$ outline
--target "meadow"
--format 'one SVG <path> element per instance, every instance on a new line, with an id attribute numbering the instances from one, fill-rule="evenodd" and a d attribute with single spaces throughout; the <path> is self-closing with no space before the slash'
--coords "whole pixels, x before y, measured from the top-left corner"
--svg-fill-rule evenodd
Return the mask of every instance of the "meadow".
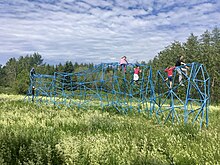
<path id="1" fill-rule="evenodd" d="M 104 111 L 96 107 L 91 107 L 87 110 L 73 109 L 66 107 L 59 108 L 44 105 L 38 106 L 33 103 L 24 101 L 24 96 L 0 94 L 0 164 L 40 164 L 72 164 L 76 165 L 89 164 L 94 165 L 98 164 L 131 165 L 151 164 L 156 165 L 177 165 L 181 164 L 190 165 L 199 164 L 216 165 L 220 164 L 220 107 L 216 106 L 210 106 L 209 119 L 209 127 L 200 129 L 198 126 L 194 126 L 190 124 L 173 124 L 160 125 L 154 119 L 150 119 L 144 114 L 121 114 L 111 109 Z"/>

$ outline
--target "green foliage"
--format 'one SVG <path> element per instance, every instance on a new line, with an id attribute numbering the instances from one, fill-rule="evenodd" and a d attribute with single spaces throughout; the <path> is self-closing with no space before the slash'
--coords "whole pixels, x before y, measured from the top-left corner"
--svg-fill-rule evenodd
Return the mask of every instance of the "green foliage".
<path id="1" fill-rule="evenodd" d="M 85 70 L 94 65 L 90 64 L 80 64 L 76 63 L 73 65 L 71 61 L 67 61 L 63 66 L 61 63 L 59 65 L 55 66 L 43 63 L 43 60 L 41 55 L 37 53 L 33 53 L 35 54 L 25 56 L 25 57 L 22 56 L 17 59 L 13 58 L 9 59 L 5 66 L 3 68 L 0 64 L 0 83 L 1 93 L 9 93 L 13 94 L 14 93 L 21 94 L 25 94 L 27 91 L 30 84 L 30 82 L 29 73 L 32 67 L 34 67 L 36 72 L 36 74 L 42 74 L 53 75 L 55 71 L 56 72 L 68 72 L 70 73 L 75 71 L 78 72 Z"/>
<path id="2" fill-rule="evenodd" d="M 54 107 L 45 106 L 39 107 L 32 103 L 27 103 L 23 102 L 23 96 L 11 95 L 0 95 L 0 164 L 81 164 L 136 164 L 153 164 L 157 165 L 176 164 L 218 164 L 220 160 L 219 150 L 220 144 L 219 134 L 220 126 L 218 122 L 220 118 L 219 107 L 211 107 L 209 128 L 200 129 L 189 124 L 185 125 L 167 125 L 161 126 L 154 123 L 141 114 L 137 115 L 129 115 L 114 113 L 112 107 L 106 107 L 105 111 L 92 107 L 86 111 L 81 111 L 64 107 L 61 110 Z"/>
<path id="3" fill-rule="evenodd" d="M 20 73 L 19 72 L 16 80 L 12 87 L 13 87 L 14 90 L 18 92 L 16 93 L 22 94 L 26 94 L 27 90 L 29 86 L 29 75 L 26 71 L 22 70 Z"/>
<path id="4" fill-rule="evenodd" d="M 29 72 L 32 67 L 35 67 L 41 65 L 43 61 L 42 56 L 37 53 L 33 53 L 35 54 L 28 56 L 30 55 L 24 56 L 26 57 L 21 56 L 18 60 L 14 58 L 9 59 L 9 60 L 6 64 L 0 71 L 0 80 L 1 84 L 0 85 L 6 87 L 13 89 L 13 93 L 17 93 L 22 94 L 26 93 L 27 90 L 29 85 Z M 7 93 L 6 89 L 2 91 L 5 93 Z"/>
<path id="5" fill-rule="evenodd" d="M 0 86 L 0 93 L 11 94 L 16 94 L 16 92 L 14 91 L 15 90 L 10 87 Z"/>

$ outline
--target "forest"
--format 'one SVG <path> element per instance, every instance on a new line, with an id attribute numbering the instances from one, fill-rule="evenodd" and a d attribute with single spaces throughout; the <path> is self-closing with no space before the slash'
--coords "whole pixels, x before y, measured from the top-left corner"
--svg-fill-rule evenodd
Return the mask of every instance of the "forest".
<path id="1" fill-rule="evenodd" d="M 145 63 L 152 66 L 153 71 L 154 75 L 157 70 L 161 70 L 171 65 L 175 65 L 177 58 L 182 55 L 184 56 L 185 63 L 189 63 L 196 62 L 203 64 L 208 72 L 211 79 L 211 104 L 219 104 L 220 96 L 220 90 L 218 90 L 220 86 L 220 64 L 219 66 L 220 58 L 220 30 L 217 26 L 211 31 L 207 30 L 199 36 L 195 36 L 193 33 L 189 35 L 185 42 L 174 41 L 157 54 L 154 58 L 149 61 L 142 61 L 139 63 Z M 51 75 L 55 72 L 70 72 L 68 73 L 79 72 L 95 65 L 93 63 L 85 64 L 87 63 L 82 63 L 67 61 L 63 64 L 51 65 L 47 64 L 39 53 L 33 53 L 33 54 L 21 56 L 18 59 L 14 58 L 10 58 L 4 66 L 0 64 L 0 93 L 15 94 L 26 94 L 30 82 L 29 77 L 29 73 L 32 67 L 35 67 L 36 72 L 42 74 L 46 74 Z"/>

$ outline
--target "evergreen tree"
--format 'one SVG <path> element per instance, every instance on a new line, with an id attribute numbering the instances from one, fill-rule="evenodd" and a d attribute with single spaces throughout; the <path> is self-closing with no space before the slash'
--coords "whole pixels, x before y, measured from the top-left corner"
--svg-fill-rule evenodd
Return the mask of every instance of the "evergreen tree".
<path id="1" fill-rule="evenodd" d="M 186 42 L 186 43 L 183 44 L 184 48 L 186 63 L 191 63 L 196 61 L 199 62 L 201 61 L 200 57 L 201 59 L 200 45 L 198 39 L 198 37 L 196 36 L 193 35 L 195 34 L 191 34 L 188 38 Z"/>

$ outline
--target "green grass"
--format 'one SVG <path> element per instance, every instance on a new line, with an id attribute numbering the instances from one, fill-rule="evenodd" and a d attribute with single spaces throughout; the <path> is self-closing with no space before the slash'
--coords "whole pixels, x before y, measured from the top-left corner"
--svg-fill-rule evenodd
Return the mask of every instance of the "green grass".
<path id="1" fill-rule="evenodd" d="M 40 107 L 32 103 L 23 102 L 23 96 L 0 94 L 0 164 L 80 164 L 135 164 L 153 164 L 157 165 L 176 164 L 209 164 L 211 165 L 220 163 L 220 127 L 219 123 L 220 119 L 220 111 L 219 107 L 210 107 L 209 120 L 209 128 L 204 128 L 200 129 L 191 125 L 159 125 L 152 119 L 143 114 L 130 114 L 126 115 L 115 112 L 112 109 L 108 111 L 102 111 L 94 107 L 87 110 L 69 109 L 66 107 L 59 109 L 55 107 L 43 106 Z"/>

